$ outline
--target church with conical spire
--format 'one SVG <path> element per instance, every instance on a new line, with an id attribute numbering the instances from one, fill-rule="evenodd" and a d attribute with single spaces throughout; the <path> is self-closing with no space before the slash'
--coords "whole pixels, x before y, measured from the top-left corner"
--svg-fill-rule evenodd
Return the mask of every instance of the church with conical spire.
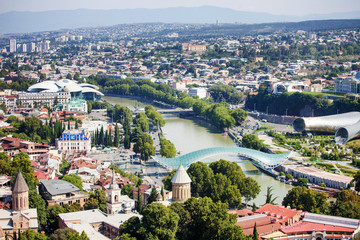
<path id="1" fill-rule="evenodd" d="M 0 209 L 0 230 L 2 229 L 3 232 L 8 234 L 11 238 L 13 232 L 18 232 L 20 229 L 20 232 L 26 231 L 29 228 L 37 232 L 38 227 L 37 212 L 36 208 L 30 209 L 29 206 L 29 189 L 23 176 L 20 170 L 19 170 L 13 185 L 12 194 L 12 209 L 8 210 Z"/>
<path id="2" fill-rule="evenodd" d="M 182 164 L 180 162 L 180 165 L 173 177 L 171 181 L 172 185 L 172 199 L 173 201 L 184 202 L 190 198 L 191 198 L 191 182 L 192 182 L 190 178 Z"/>

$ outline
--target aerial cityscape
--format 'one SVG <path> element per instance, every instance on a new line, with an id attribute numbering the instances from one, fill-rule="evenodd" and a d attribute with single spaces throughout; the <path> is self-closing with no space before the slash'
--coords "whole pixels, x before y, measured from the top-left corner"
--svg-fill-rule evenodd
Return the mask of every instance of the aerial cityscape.
<path id="1" fill-rule="evenodd" d="M 123 3 L 113 0 L 44 1 L 0 0 L 0 240 L 259 240 L 360 240 L 360 2 L 356 0 L 321 0 L 315 1 L 255 0 L 250 2 L 229 0 L 169 1 L 155 0 L 151 2 L 140 0 Z"/>

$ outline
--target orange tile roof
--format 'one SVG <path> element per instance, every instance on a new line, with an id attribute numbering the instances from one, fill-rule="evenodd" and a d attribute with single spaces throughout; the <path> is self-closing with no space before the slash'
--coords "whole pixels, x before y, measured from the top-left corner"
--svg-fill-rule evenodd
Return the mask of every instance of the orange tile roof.
<path id="1" fill-rule="evenodd" d="M 297 215 L 297 214 L 302 212 L 302 211 L 291 209 L 289 209 L 283 206 L 278 206 L 270 204 L 266 204 L 254 212 L 256 213 L 254 214 L 265 214 L 274 218 L 281 223 L 288 222 L 288 220 L 292 218 Z"/>

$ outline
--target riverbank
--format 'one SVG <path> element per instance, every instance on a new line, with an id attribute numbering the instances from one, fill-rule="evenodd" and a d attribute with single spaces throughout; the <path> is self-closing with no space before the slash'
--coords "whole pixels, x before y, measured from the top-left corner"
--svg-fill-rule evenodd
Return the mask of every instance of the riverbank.
<path id="1" fill-rule="evenodd" d="M 165 126 L 161 128 L 164 132 L 164 136 L 174 144 L 177 150 L 184 154 L 207 148 L 216 147 L 233 147 L 237 145 L 229 136 L 225 136 L 223 132 L 201 117 L 188 117 L 186 118 L 173 117 L 169 118 L 165 118 L 166 122 Z M 258 182 L 261 187 L 261 191 L 255 200 L 249 202 L 249 204 L 256 203 L 256 205 L 261 205 L 265 203 L 267 187 L 272 186 L 276 192 L 278 197 L 277 204 L 281 204 L 282 200 L 293 186 L 281 182 L 261 171 L 249 161 L 244 161 L 236 154 L 222 154 L 206 157 L 208 158 L 200 160 L 205 163 L 209 163 L 223 159 L 233 162 L 237 162 L 247 176 L 254 178 Z M 135 98 L 104 97 L 109 98 L 112 104 L 120 104 L 128 107 L 132 110 L 136 104 L 140 108 L 144 108 L 148 103 L 141 101 L 141 98 Z M 253 174 L 255 170 L 258 174 Z M 155 171 L 159 171 L 158 167 Z M 158 181 L 161 180 L 154 178 Z"/>

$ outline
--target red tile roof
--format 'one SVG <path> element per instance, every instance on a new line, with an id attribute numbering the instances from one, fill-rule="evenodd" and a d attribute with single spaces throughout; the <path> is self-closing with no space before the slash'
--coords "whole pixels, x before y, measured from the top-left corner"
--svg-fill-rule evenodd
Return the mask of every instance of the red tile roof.
<path id="1" fill-rule="evenodd" d="M 287 221 L 292 218 L 298 214 L 302 212 L 302 211 L 299 210 L 289 209 L 283 206 L 278 206 L 270 204 L 266 204 L 254 212 L 256 213 L 254 214 L 265 214 L 274 218 L 281 223 L 289 222 Z"/>
<path id="2" fill-rule="evenodd" d="M 329 225 L 316 223 L 306 222 L 300 221 L 290 226 L 286 227 L 280 230 L 286 234 L 300 233 L 316 231 L 324 231 L 324 230 L 328 232 L 354 232 L 355 229 L 343 227 Z"/>

